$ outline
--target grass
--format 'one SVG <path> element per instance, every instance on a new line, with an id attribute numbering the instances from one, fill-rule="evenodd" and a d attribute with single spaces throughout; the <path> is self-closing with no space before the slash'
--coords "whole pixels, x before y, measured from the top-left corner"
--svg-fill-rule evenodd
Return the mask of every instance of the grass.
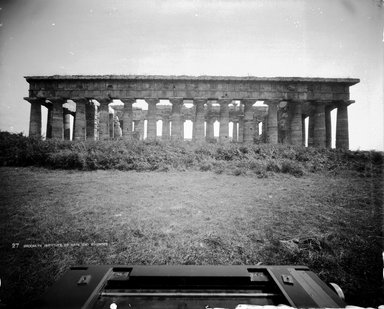
<path id="1" fill-rule="evenodd" d="M 290 169 L 295 170 L 295 165 L 282 167 L 284 162 L 271 157 L 263 161 L 251 157 L 249 162 L 235 162 L 236 173 L 228 173 L 229 158 L 233 146 L 219 150 L 208 145 L 198 149 L 205 153 L 203 162 L 183 172 L 171 169 L 166 172 L 103 170 L 92 171 L 56 170 L 32 167 L 0 167 L 0 186 L 0 232 L 1 237 L 0 272 L 2 281 L 1 300 L 15 307 L 39 295 L 72 265 L 77 264 L 255 264 L 261 261 L 265 264 L 306 264 L 325 281 L 338 283 L 346 293 L 348 304 L 364 306 L 377 306 L 384 301 L 381 295 L 382 205 L 382 181 L 381 170 L 368 161 L 364 166 L 354 153 L 347 163 L 359 168 L 349 169 L 331 168 L 327 171 L 312 173 L 308 166 L 300 177 L 279 171 Z M 24 244 L 107 243 L 107 246 L 22 248 Z M 302 161 L 285 158 L 296 164 L 312 159 L 302 152 Z M 19 248 L 12 249 L 12 243 L 21 243 Z M 331 163 L 324 160 L 323 164 L 332 167 Z M 287 147 L 285 153 L 293 151 Z"/>

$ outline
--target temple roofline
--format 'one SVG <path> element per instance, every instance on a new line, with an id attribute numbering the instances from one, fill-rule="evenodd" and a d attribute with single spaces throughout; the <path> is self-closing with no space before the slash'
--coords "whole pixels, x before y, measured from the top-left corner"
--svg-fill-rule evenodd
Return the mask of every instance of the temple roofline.
<path id="1" fill-rule="evenodd" d="M 245 76 L 241 77 L 235 76 L 210 76 L 202 75 L 204 76 L 168 75 L 52 75 L 50 76 L 23 76 L 27 81 L 34 80 L 100 80 L 106 79 L 111 80 L 198 80 L 205 81 L 209 80 L 216 81 L 258 81 L 262 82 L 264 81 L 287 82 L 313 82 L 336 83 L 344 83 L 349 85 L 353 85 L 359 83 L 361 79 L 353 78 L 325 78 L 315 77 L 317 78 L 309 77 L 265 77 Z"/>

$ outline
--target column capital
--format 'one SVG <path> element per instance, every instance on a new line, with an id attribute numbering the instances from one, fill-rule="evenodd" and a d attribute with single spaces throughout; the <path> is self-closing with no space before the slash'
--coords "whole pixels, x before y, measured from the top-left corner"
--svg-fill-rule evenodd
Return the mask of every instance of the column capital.
<path id="1" fill-rule="evenodd" d="M 257 99 L 251 98 L 243 98 L 245 99 L 241 99 L 240 102 L 245 105 L 254 105 L 252 104 L 256 103 Z"/>
<path id="2" fill-rule="evenodd" d="M 336 107 L 340 106 L 347 107 L 352 104 L 356 102 L 353 100 L 344 100 L 342 101 L 337 101 L 335 102 Z"/>
<path id="3" fill-rule="evenodd" d="M 206 104 L 208 100 L 206 99 L 208 98 L 194 98 L 193 100 L 193 104 L 196 105 L 201 105 Z"/>
<path id="4" fill-rule="evenodd" d="M 143 99 L 147 102 L 145 103 L 151 104 L 155 104 L 159 103 L 159 99 L 157 98 L 145 98 Z"/>
<path id="5" fill-rule="evenodd" d="M 24 97 L 24 101 L 25 100 L 32 104 L 43 104 L 45 101 L 46 100 L 42 98 L 32 97 Z"/>
<path id="6" fill-rule="evenodd" d="M 170 98 L 169 99 L 170 103 L 175 104 L 182 104 L 183 102 L 183 97 L 172 97 Z"/>
<path id="7" fill-rule="evenodd" d="M 285 101 L 283 100 L 264 100 L 264 104 L 269 105 L 278 105 L 281 101 Z"/>
<path id="8" fill-rule="evenodd" d="M 231 103 L 232 103 L 233 100 L 232 99 L 224 98 L 220 98 L 222 99 L 218 99 L 217 102 L 218 104 L 223 105 L 227 105 Z"/>
<path id="9" fill-rule="evenodd" d="M 67 100 L 61 97 L 49 97 L 45 99 L 49 101 L 52 103 L 60 103 L 65 104 L 63 103 L 67 101 Z"/>
<path id="10" fill-rule="evenodd" d="M 83 97 L 76 97 L 74 98 L 70 98 L 70 100 L 74 101 L 76 103 L 87 103 L 89 100 L 87 98 Z"/>
<path id="11" fill-rule="evenodd" d="M 124 103 L 124 107 L 125 105 L 126 104 L 133 104 L 137 101 L 136 100 L 135 98 L 120 98 L 120 101 Z"/>
<path id="12" fill-rule="evenodd" d="M 93 99 L 100 103 L 100 105 L 105 105 L 113 102 L 114 101 L 110 98 L 108 97 L 98 97 Z"/>

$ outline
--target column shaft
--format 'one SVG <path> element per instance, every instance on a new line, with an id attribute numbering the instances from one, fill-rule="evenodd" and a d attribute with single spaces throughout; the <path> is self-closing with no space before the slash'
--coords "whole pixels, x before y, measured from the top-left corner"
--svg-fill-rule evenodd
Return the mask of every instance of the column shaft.
<path id="1" fill-rule="evenodd" d="M 95 106 L 92 101 L 88 101 L 85 106 L 86 120 L 86 139 L 95 140 L 96 137 L 95 132 Z"/>
<path id="2" fill-rule="evenodd" d="M 112 101 L 111 99 L 107 98 L 101 98 L 96 100 L 100 103 L 99 110 L 99 140 L 105 140 L 109 139 L 109 111 L 109 105 Z"/>
<path id="3" fill-rule="evenodd" d="M 62 106 L 64 102 L 63 100 L 59 100 L 57 101 L 53 101 L 52 116 L 52 138 L 63 139 L 63 110 Z"/>
<path id="4" fill-rule="evenodd" d="M 170 119 L 167 117 L 163 117 L 162 122 L 162 140 L 166 141 L 169 140 L 170 136 Z"/>
<path id="5" fill-rule="evenodd" d="M 41 105 L 43 101 L 43 100 L 36 98 L 25 98 L 31 105 L 30 115 L 29 132 L 29 136 L 32 137 L 36 137 L 40 138 L 41 136 Z"/>
<path id="6" fill-rule="evenodd" d="M 348 105 L 344 103 L 341 103 L 337 108 L 337 113 L 336 134 L 336 148 L 341 149 L 349 149 L 349 141 L 348 120 Z"/>
<path id="7" fill-rule="evenodd" d="M 145 100 L 148 104 L 147 124 L 147 140 L 155 140 L 156 138 L 156 105 L 159 101 L 158 99 L 150 98 L 145 99 Z"/>
<path id="8" fill-rule="evenodd" d="M 332 137 L 331 112 L 331 108 L 328 106 L 326 106 L 325 109 L 325 122 L 326 140 L 326 146 L 327 148 L 331 148 L 332 142 Z"/>
<path id="9" fill-rule="evenodd" d="M 306 138 L 306 132 L 305 123 L 306 115 L 302 114 L 302 145 L 305 146 Z"/>
<path id="10" fill-rule="evenodd" d="M 172 103 L 172 112 L 171 119 L 172 123 L 171 134 L 171 139 L 174 140 L 183 140 L 184 136 L 182 135 L 183 129 L 182 114 L 183 98 L 170 98 L 170 103 Z"/>
<path id="11" fill-rule="evenodd" d="M 314 145 L 314 128 L 315 120 L 314 122 L 315 117 L 314 116 L 314 112 L 311 110 L 308 121 L 308 147 L 313 147 Z"/>
<path id="12" fill-rule="evenodd" d="M 244 138 L 244 116 L 242 115 L 240 116 L 239 117 L 239 127 L 238 138 L 238 142 L 243 142 Z"/>
<path id="13" fill-rule="evenodd" d="M 71 117 L 70 111 L 66 108 L 65 107 L 63 112 L 64 114 L 64 140 L 70 140 L 70 115 Z"/>
<path id="14" fill-rule="evenodd" d="M 200 141 L 204 140 L 204 115 L 205 111 L 204 109 L 204 105 L 207 101 L 207 99 L 203 98 L 196 98 L 192 101 L 194 101 L 195 109 L 195 120 L 193 129 L 194 131 L 194 140 L 196 141 Z"/>
<path id="15" fill-rule="evenodd" d="M 137 101 L 133 98 L 128 98 L 124 99 L 120 100 L 124 103 L 123 115 L 123 119 L 122 134 L 124 138 L 129 138 L 132 134 L 133 113 L 133 104 Z"/>
<path id="16" fill-rule="evenodd" d="M 244 109 L 243 130 L 243 142 L 253 142 L 253 121 L 254 123 L 253 114 L 253 109 L 252 107 L 256 100 L 250 99 L 244 99 L 240 101 L 244 105 Z"/>
<path id="17" fill-rule="evenodd" d="M 267 139 L 268 143 L 275 144 L 279 143 L 278 142 L 278 131 L 277 112 L 277 108 L 278 102 L 276 101 L 272 101 L 268 102 L 264 102 L 268 105 L 268 120 L 267 127 L 268 125 L 267 132 Z"/>
<path id="18" fill-rule="evenodd" d="M 233 128 L 232 141 L 237 142 L 238 140 L 238 130 L 237 125 L 238 127 L 238 123 L 237 121 L 233 121 Z"/>
<path id="19" fill-rule="evenodd" d="M 314 125 L 314 146 L 317 147 L 324 147 L 326 146 L 326 142 L 325 117 L 325 111 L 324 104 L 322 103 L 317 102 L 315 106 Z"/>
<path id="20" fill-rule="evenodd" d="M 302 120 L 302 106 L 300 102 L 289 102 L 289 107 L 291 110 L 290 132 L 289 136 L 291 141 L 290 141 L 292 145 L 302 145 L 303 141 Z"/>
<path id="21" fill-rule="evenodd" d="M 52 104 L 48 104 L 47 107 L 47 122 L 46 133 L 46 137 L 47 139 L 51 139 L 52 137 L 52 120 L 53 122 L 52 115 L 53 117 L 52 110 Z"/>
<path id="22" fill-rule="evenodd" d="M 228 104 L 229 104 L 233 101 L 230 99 L 219 99 L 218 102 L 220 105 L 220 123 L 219 138 L 220 142 L 228 141 L 229 139 L 229 109 Z"/>
<path id="23" fill-rule="evenodd" d="M 85 140 L 86 138 L 86 117 L 85 106 L 88 100 L 81 98 L 78 99 L 72 99 L 76 104 L 76 109 L 74 131 L 74 140 Z"/>

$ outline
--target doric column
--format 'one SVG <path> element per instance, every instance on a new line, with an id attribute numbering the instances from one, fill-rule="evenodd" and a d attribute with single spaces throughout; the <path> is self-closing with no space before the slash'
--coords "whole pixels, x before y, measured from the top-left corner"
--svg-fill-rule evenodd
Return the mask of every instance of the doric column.
<path id="1" fill-rule="evenodd" d="M 267 134 L 267 142 L 273 144 L 277 144 L 278 142 L 278 131 L 277 112 L 277 108 L 279 101 L 266 101 L 263 103 L 268 105 L 268 107 Z"/>
<path id="2" fill-rule="evenodd" d="M 238 123 L 237 121 L 233 121 L 233 130 L 232 141 L 237 142 L 238 140 L 238 131 L 237 127 Z"/>
<path id="3" fill-rule="evenodd" d="M 233 101 L 230 99 L 219 99 L 218 102 L 220 105 L 220 123 L 219 138 L 220 142 L 228 141 L 229 139 L 229 109 L 228 105 Z"/>
<path id="4" fill-rule="evenodd" d="M 302 145 L 305 146 L 306 139 L 306 135 L 305 120 L 307 116 L 304 114 L 302 114 Z"/>
<path id="5" fill-rule="evenodd" d="M 162 140 L 165 141 L 169 140 L 170 138 L 170 120 L 168 116 L 163 116 L 162 121 Z"/>
<path id="6" fill-rule="evenodd" d="M 74 122 L 74 140 L 85 140 L 86 138 L 86 110 L 85 112 L 86 107 L 85 106 L 87 102 L 87 99 L 83 98 L 77 98 L 73 99 L 70 99 L 76 103 L 76 112 Z"/>
<path id="7" fill-rule="evenodd" d="M 131 136 L 132 132 L 133 114 L 133 110 L 132 105 L 137 101 L 133 98 L 125 98 L 123 99 L 119 99 L 124 103 L 123 114 L 123 119 L 122 134 L 124 138 L 128 138 Z"/>
<path id="8" fill-rule="evenodd" d="M 315 124 L 315 111 L 312 105 L 309 106 L 308 125 L 308 147 L 313 147 L 314 145 Z"/>
<path id="9" fill-rule="evenodd" d="M 97 98 L 96 100 L 100 103 L 99 110 L 99 140 L 105 140 L 109 139 L 109 104 L 113 101 L 109 98 Z"/>
<path id="10" fill-rule="evenodd" d="M 339 102 L 337 108 L 337 112 L 336 133 L 336 148 L 339 149 L 349 149 L 349 141 L 348 120 L 348 108 L 349 102 Z"/>
<path id="11" fill-rule="evenodd" d="M 52 115 L 53 117 L 52 108 L 53 108 L 52 104 L 48 104 L 46 105 L 47 109 L 47 120 L 46 133 L 46 137 L 47 139 L 51 139 L 52 137 L 52 122 L 53 120 Z"/>
<path id="12" fill-rule="evenodd" d="M 44 101 L 43 99 L 30 97 L 26 97 L 25 100 L 28 101 L 31 105 L 30 115 L 29 134 L 30 137 L 41 137 L 41 105 Z"/>
<path id="13" fill-rule="evenodd" d="M 330 106 L 326 106 L 325 109 L 325 122 L 326 144 L 326 148 L 331 148 L 332 142 L 332 131 L 331 116 L 331 112 L 332 108 Z"/>
<path id="14" fill-rule="evenodd" d="M 243 132 L 243 142 L 253 142 L 253 110 L 252 106 L 256 101 L 256 99 L 242 99 L 241 102 L 244 106 Z"/>
<path id="15" fill-rule="evenodd" d="M 206 126 L 206 140 L 210 140 L 214 139 L 214 118 L 210 115 L 209 114 L 207 119 Z"/>
<path id="16" fill-rule="evenodd" d="M 63 109 L 64 119 L 64 140 L 70 140 L 70 120 L 71 112 L 67 109 L 69 108 L 65 108 Z"/>
<path id="17" fill-rule="evenodd" d="M 267 116 L 265 116 L 263 117 L 262 126 L 262 136 L 261 138 L 263 143 L 266 143 L 267 139 Z"/>
<path id="18" fill-rule="evenodd" d="M 63 114 L 63 105 L 66 101 L 65 99 L 61 98 L 48 98 L 48 100 L 52 103 L 51 118 L 51 137 L 57 139 L 63 139 L 63 129 L 64 125 Z"/>
<path id="19" fill-rule="evenodd" d="M 184 141 L 184 126 L 185 122 L 183 117 L 181 120 L 181 140 Z"/>
<path id="20" fill-rule="evenodd" d="M 147 140 L 155 140 L 156 138 L 156 105 L 159 101 L 159 99 L 155 98 L 146 98 L 145 100 L 148 104 L 147 123 Z"/>
<path id="21" fill-rule="evenodd" d="M 94 103 L 90 100 L 87 100 L 87 101 L 85 105 L 86 128 L 86 139 L 94 140 L 96 139 L 95 130 L 95 107 Z"/>
<path id="22" fill-rule="evenodd" d="M 195 106 L 195 119 L 193 129 L 194 133 L 194 137 L 193 137 L 195 141 L 200 141 L 204 140 L 204 112 L 205 112 L 204 108 L 204 104 L 206 104 L 207 100 L 208 99 L 202 98 L 194 98 L 193 102 Z"/>
<path id="23" fill-rule="evenodd" d="M 183 98 L 170 98 L 169 100 L 172 105 L 172 110 L 171 119 L 172 123 L 171 134 L 171 139 L 174 140 L 183 140 L 183 136 L 182 133 L 183 127 L 182 116 L 181 112 L 183 104 Z"/>
<path id="24" fill-rule="evenodd" d="M 289 102 L 289 107 L 291 111 L 290 132 L 289 137 L 290 135 L 290 141 L 292 145 L 303 145 L 302 116 L 302 106 L 301 102 Z"/>
<path id="25" fill-rule="evenodd" d="M 316 102 L 315 104 L 314 125 L 314 146 L 317 147 L 325 147 L 326 138 L 325 129 L 325 111 L 324 104 L 321 102 Z"/>
<path id="26" fill-rule="evenodd" d="M 239 115 L 239 127 L 238 138 L 238 142 L 243 142 L 244 138 L 243 139 L 244 135 L 244 115 Z"/>

